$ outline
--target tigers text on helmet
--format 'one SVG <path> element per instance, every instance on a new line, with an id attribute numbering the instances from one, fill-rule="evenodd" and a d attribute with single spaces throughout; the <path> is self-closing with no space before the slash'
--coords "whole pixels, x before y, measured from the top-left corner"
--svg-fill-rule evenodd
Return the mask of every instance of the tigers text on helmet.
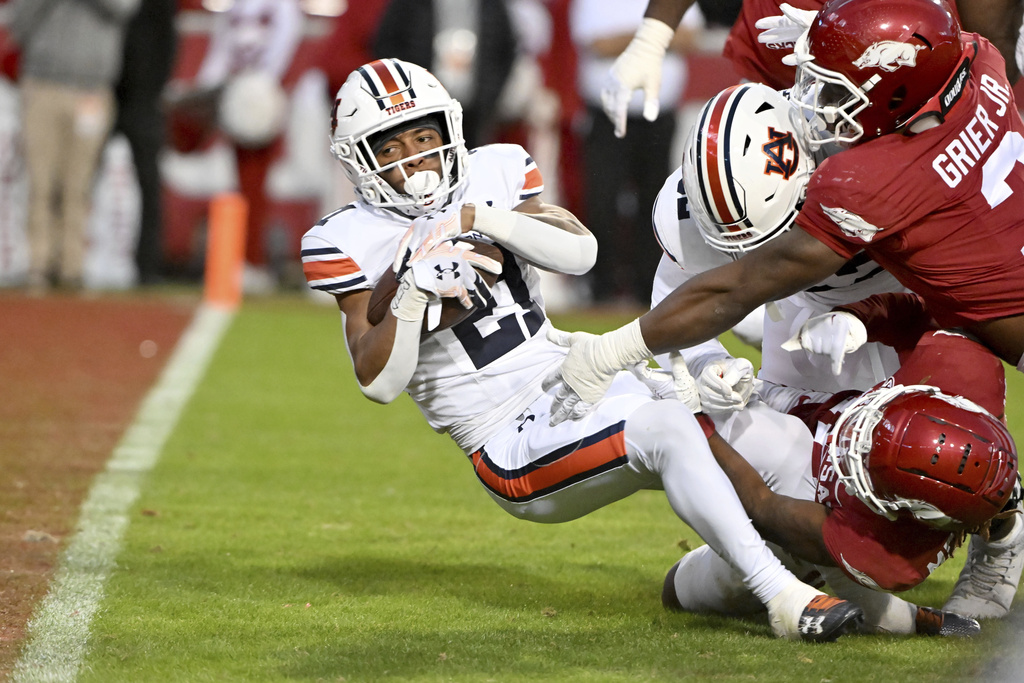
<path id="1" fill-rule="evenodd" d="M 782 233 L 792 225 L 804 198 L 806 186 L 814 169 L 814 162 L 802 146 L 798 112 L 784 95 L 765 85 L 750 83 L 727 88 L 705 104 L 687 138 L 682 163 L 684 188 L 692 214 L 706 242 L 721 252 L 739 254 L 753 249 Z"/>
<path id="2" fill-rule="evenodd" d="M 462 109 L 435 77 L 422 67 L 395 59 L 381 59 L 362 66 L 352 72 L 337 93 L 332 112 L 331 151 L 339 161 L 360 198 L 375 207 L 393 210 L 412 218 L 440 211 L 466 180 L 466 151 L 462 127 Z M 383 140 L 382 134 L 411 128 L 422 118 L 427 126 L 439 131 L 443 142 L 442 146 L 382 167 L 378 165 L 371 142 Z M 439 180 L 433 172 L 416 173 L 411 183 L 402 165 L 411 159 L 439 154 L 443 171 Z M 379 175 L 396 167 L 401 169 L 405 181 L 404 192 L 394 188 Z"/>
<path id="3" fill-rule="evenodd" d="M 796 43 L 797 78 L 789 98 L 806 112 L 805 122 L 811 147 L 830 142 L 845 145 L 866 141 L 895 131 L 905 124 L 941 90 L 959 69 L 964 52 L 958 20 L 944 0 L 832 0 L 826 2 L 809 28 Z"/>
<path id="4" fill-rule="evenodd" d="M 872 390 L 844 410 L 832 430 L 828 456 L 842 484 L 874 512 L 893 520 L 904 509 L 924 524 L 949 531 L 974 530 L 1000 512 L 1013 492 L 1017 477 L 1018 465 L 1014 441 L 1001 421 L 976 404 L 964 398 L 947 395 L 929 385 L 898 385 Z"/>

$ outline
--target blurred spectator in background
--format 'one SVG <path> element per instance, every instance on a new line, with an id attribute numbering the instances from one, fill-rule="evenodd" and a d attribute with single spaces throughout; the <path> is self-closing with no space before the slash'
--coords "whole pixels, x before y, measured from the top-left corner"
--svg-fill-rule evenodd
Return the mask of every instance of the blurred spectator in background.
<path id="1" fill-rule="evenodd" d="M 140 5 L 140 0 L 18 0 L 12 8 L 11 35 L 20 48 L 20 83 L 26 163 L 30 180 L 28 229 L 30 248 L 28 287 L 34 293 L 43 293 L 51 286 L 51 275 L 65 288 L 81 289 L 86 230 L 93 182 L 98 160 L 112 125 L 115 108 L 113 89 L 121 73 L 125 25 Z"/>
<path id="2" fill-rule="evenodd" d="M 603 112 L 600 93 L 614 59 L 626 48 L 641 23 L 647 0 L 573 0 L 570 10 L 570 26 L 578 54 L 578 88 L 587 108 L 579 136 L 583 139 L 584 175 L 584 221 L 600 242 L 597 261 L 588 275 L 593 303 L 641 307 L 650 299 L 650 283 L 662 253 L 650 230 L 650 217 L 654 200 L 667 174 L 679 162 L 671 157 L 676 129 L 677 107 L 686 83 L 685 55 L 697 48 L 697 29 L 703 22 L 696 8 L 679 24 L 663 66 L 660 97 L 663 106 L 653 122 L 642 118 L 643 98 L 636 92 L 628 111 L 628 137 L 617 138 L 614 126 Z"/>
<path id="3" fill-rule="evenodd" d="M 467 147 L 472 148 L 495 141 L 496 108 L 517 57 L 515 32 L 505 0 L 390 0 L 380 20 L 373 48 L 375 58 L 396 58 L 414 63 L 427 69 L 437 77 L 453 97 L 462 103 L 464 115 L 464 134 Z"/>
<path id="4" fill-rule="evenodd" d="M 126 28 L 124 43 L 124 62 L 121 77 L 115 89 L 117 109 L 114 131 L 124 134 L 129 143 L 141 195 L 141 220 L 135 259 L 140 284 L 154 284 L 161 281 L 163 268 L 161 178 L 159 170 L 159 156 L 166 140 L 166 126 L 161 105 L 161 96 L 173 70 L 177 44 L 175 21 L 178 0 L 144 0 Z"/>
<path id="5" fill-rule="evenodd" d="M 250 293 L 266 292 L 276 288 L 275 277 L 267 264 L 266 221 L 268 210 L 266 179 L 271 162 L 278 156 L 287 113 L 287 100 L 283 80 L 291 65 L 303 33 L 304 16 L 297 0 L 236 0 L 229 10 L 217 17 L 209 47 L 195 79 L 195 85 L 201 90 L 220 89 L 217 106 L 219 127 L 233 145 L 237 164 L 239 190 L 248 202 L 248 215 L 243 288 Z"/>

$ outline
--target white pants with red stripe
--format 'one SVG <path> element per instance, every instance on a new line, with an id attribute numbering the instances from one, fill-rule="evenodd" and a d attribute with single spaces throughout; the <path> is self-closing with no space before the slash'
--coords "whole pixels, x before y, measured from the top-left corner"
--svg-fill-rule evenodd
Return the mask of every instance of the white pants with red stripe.
<path id="1" fill-rule="evenodd" d="M 663 489 L 674 512 L 740 573 L 744 584 L 764 603 L 796 578 L 779 561 L 753 527 L 726 475 L 720 470 L 692 413 L 681 402 L 653 399 L 647 387 L 629 373 L 620 373 L 607 394 L 586 417 L 552 427 L 548 424 L 553 390 L 533 403 L 526 411 L 470 456 L 480 480 L 496 502 L 513 516 L 536 522 L 553 523 L 573 520 L 642 489 Z M 763 451 L 769 441 L 759 443 Z"/>

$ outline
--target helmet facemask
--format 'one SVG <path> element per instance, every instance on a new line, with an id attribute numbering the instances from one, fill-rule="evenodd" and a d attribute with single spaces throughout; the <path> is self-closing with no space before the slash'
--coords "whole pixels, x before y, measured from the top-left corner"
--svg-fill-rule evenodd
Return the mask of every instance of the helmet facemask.
<path id="1" fill-rule="evenodd" d="M 865 83 L 865 89 L 859 88 L 842 74 L 816 65 L 808 46 L 808 35 L 806 31 L 796 43 L 795 52 L 798 65 L 795 84 L 789 93 L 790 100 L 804 115 L 799 117 L 807 144 L 814 150 L 828 144 L 849 147 L 864 136 L 864 128 L 856 117 L 871 104 L 866 94 L 872 84 L 871 80 Z"/>

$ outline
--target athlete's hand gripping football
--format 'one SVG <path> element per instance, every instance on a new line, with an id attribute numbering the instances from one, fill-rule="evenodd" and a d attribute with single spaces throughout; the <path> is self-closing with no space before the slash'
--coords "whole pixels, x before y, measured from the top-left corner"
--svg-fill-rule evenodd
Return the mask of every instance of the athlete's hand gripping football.
<path id="1" fill-rule="evenodd" d="M 605 113 L 613 124 L 616 137 L 621 138 L 626 134 L 628 105 L 635 90 L 642 89 L 644 94 L 643 118 L 653 122 L 659 114 L 659 95 L 663 61 L 675 31 L 666 24 L 653 18 L 646 18 L 627 47 L 614 61 L 601 94 L 602 104 Z"/>
<path id="2" fill-rule="evenodd" d="M 850 313 L 839 311 L 815 316 L 807 320 L 793 337 L 782 344 L 784 350 L 792 351 L 802 349 L 810 353 L 830 356 L 832 373 L 837 376 L 841 373 L 845 355 L 859 349 L 867 340 L 866 328 L 861 320 Z"/>
<path id="3" fill-rule="evenodd" d="M 428 331 L 435 329 L 439 324 L 441 312 L 441 298 L 456 298 L 465 309 L 485 305 L 489 295 L 489 289 L 475 267 L 496 275 L 501 272 L 501 266 L 497 261 L 474 251 L 472 245 L 462 242 L 443 242 L 424 254 L 415 253 L 410 259 L 407 272 L 403 276 L 403 280 L 411 280 L 411 284 L 430 295 L 426 311 Z"/>
<path id="4" fill-rule="evenodd" d="M 602 335 L 595 335 L 584 332 L 570 333 L 555 329 L 548 332 L 548 339 L 554 343 L 569 349 L 561 367 L 543 381 L 545 391 L 559 384 L 552 406 L 550 423 L 552 427 L 567 419 L 578 419 L 587 413 L 606 393 L 617 373 L 651 357 L 651 353 L 644 342 L 638 319 L 620 328 Z"/>
<path id="5" fill-rule="evenodd" d="M 401 239 L 393 263 L 393 270 L 400 278 L 404 271 L 413 261 L 422 258 L 441 243 L 462 234 L 461 215 L 461 207 L 455 207 L 438 213 L 416 218 Z"/>

